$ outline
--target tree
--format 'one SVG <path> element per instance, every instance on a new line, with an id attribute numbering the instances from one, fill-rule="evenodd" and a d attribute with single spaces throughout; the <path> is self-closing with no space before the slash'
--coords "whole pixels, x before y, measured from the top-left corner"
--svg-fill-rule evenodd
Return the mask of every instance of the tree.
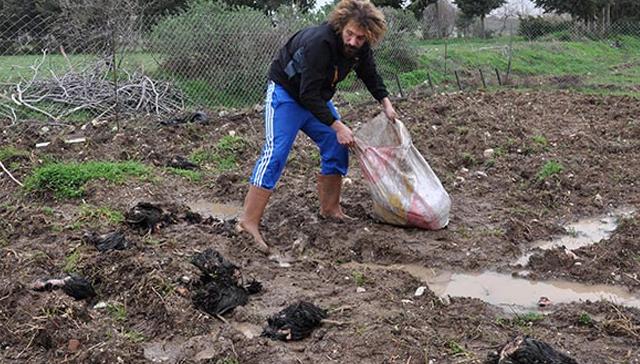
<path id="1" fill-rule="evenodd" d="M 599 11 L 605 4 L 609 2 L 608 0 L 534 0 L 534 3 L 548 13 L 552 12 L 569 14 L 588 23 L 596 19 Z"/>
<path id="2" fill-rule="evenodd" d="M 601 19 L 603 23 L 607 25 L 622 19 L 635 20 L 640 19 L 640 3 L 636 0 L 533 0 L 536 5 L 541 8 L 547 13 L 552 12 L 568 14 L 586 23 L 590 23 Z"/>
<path id="3" fill-rule="evenodd" d="M 412 11 L 418 20 L 422 18 L 423 11 L 431 4 L 436 4 L 438 0 L 413 0 L 409 6 L 408 5 L 408 9 Z"/>
<path id="4" fill-rule="evenodd" d="M 456 16 L 457 18 L 455 7 L 447 0 L 437 0 L 437 2 L 428 6 L 423 12 L 422 23 L 423 38 L 445 38 L 452 34 L 455 26 Z"/>
<path id="5" fill-rule="evenodd" d="M 246 6 L 254 9 L 261 10 L 267 13 L 272 12 L 284 5 L 287 6 L 295 6 L 305 13 L 314 8 L 316 0 L 223 0 L 223 2 L 229 5 L 236 6 Z"/>
<path id="6" fill-rule="evenodd" d="M 481 21 L 481 31 L 484 37 L 485 33 L 484 23 L 486 15 L 490 13 L 493 10 L 498 8 L 506 3 L 506 0 L 452 0 L 462 12 L 464 16 L 468 18 L 479 17 Z"/>
<path id="7" fill-rule="evenodd" d="M 402 8 L 402 6 L 404 2 L 404 0 L 372 0 L 372 2 L 375 6 L 380 7 L 390 7 L 398 9 Z"/>

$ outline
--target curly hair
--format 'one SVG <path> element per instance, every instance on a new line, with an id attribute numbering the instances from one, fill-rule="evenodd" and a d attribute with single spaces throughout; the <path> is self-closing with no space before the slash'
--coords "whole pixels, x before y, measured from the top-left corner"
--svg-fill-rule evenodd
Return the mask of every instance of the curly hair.
<path id="1" fill-rule="evenodd" d="M 382 38 L 387 29 L 386 21 L 382 12 L 378 9 L 369 0 L 341 0 L 329 16 L 328 22 L 339 34 L 350 21 L 354 21 L 365 33 L 368 42 L 373 45 L 379 42 Z"/>

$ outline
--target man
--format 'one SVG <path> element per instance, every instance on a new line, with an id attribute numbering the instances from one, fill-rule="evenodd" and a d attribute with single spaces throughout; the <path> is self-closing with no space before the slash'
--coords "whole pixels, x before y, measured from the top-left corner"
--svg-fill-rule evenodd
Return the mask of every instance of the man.
<path id="1" fill-rule="evenodd" d="M 321 172 L 318 178 L 318 188 L 321 217 L 347 219 L 340 206 L 342 178 L 347 173 L 349 148 L 354 142 L 353 132 L 342 121 L 331 100 L 336 90 L 336 86 L 353 69 L 375 99 L 380 102 L 387 117 L 393 121 L 397 117 L 382 79 L 377 72 L 370 47 L 380 41 L 387 28 L 383 13 L 367 0 L 342 0 L 330 15 L 328 22 L 304 29 L 293 35 L 277 53 L 269 71 L 269 79 L 265 109 L 265 143 L 250 179 L 250 187 L 244 202 L 244 210 L 237 227 L 239 231 L 245 231 L 251 234 L 259 250 L 267 254 L 270 250 L 259 230 L 260 221 L 270 196 L 285 166 L 288 154 L 300 129 L 319 146 L 321 158 Z"/>

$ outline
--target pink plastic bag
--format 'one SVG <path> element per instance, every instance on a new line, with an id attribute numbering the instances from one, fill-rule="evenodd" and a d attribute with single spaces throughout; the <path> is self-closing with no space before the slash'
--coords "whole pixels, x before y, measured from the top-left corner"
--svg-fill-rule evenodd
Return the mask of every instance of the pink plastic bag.
<path id="1" fill-rule="evenodd" d="M 398 120 L 394 123 L 389 122 L 384 114 L 380 114 L 360 128 L 356 133 L 356 156 L 374 202 L 374 213 L 380 220 L 394 225 L 409 226 L 432 230 L 444 228 L 448 224 L 451 199 L 439 180 L 423 157 L 413 145 L 410 135 L 403 123 Z"/>

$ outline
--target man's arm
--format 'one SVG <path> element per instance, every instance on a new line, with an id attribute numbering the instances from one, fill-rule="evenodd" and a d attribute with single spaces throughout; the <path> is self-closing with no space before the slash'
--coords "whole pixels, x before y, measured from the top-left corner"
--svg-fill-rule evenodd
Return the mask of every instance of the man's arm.
<path id="1" fill-rule="evenodd" d="M 384 83 L 380 75 L 378 74 L 371 50 L 368 51 L 359 65 L 356 69 L 356 73 L 360 79 L 364 82 L 368 90 L 375 99 L 381 103 L 385 114 L 390 121 L 394 123 L 397 116 L 397 114 L 388 96 L 388 92 Z"/>

